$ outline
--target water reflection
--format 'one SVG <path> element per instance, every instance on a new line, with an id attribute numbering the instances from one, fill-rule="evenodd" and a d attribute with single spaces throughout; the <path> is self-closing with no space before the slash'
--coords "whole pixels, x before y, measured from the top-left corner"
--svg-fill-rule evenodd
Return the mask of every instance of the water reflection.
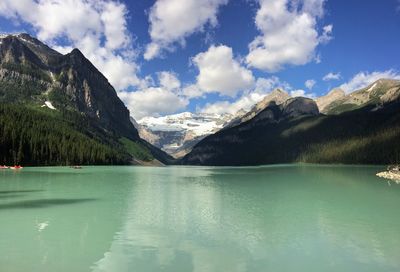
<path id="1" fill-rule="evenodd" d="M 400 271 L 400 219 L 397 208 L 400 204 L 400 186 L 390 186 L 375 177 L 376 168 L 362 167 L 271 166 L 246 168 L 214 168 L 182 167 L 160 168 L 125 167 L 89 167 L 75 172 L 68 169 L 27 169 L 17 174 L 4 174 L 0 180 L 0 209 L 1 218 L 0 247 L 0 271 L 115 271 L 119 272 L 130 271 L 197 271 L 252 271 Z"/>
<path id="2" fill-rule="evenodd" d="M 95 265 L 94 271 L 130 271 L 134 267 L 139 271 L 237 271 L 238 264 L 242 259 L 244 264 L 243 251 L 234 247 L 230 249 L 220 244 L 231 234 L 225 232 L 231 230 L 228 219 L 223 213 L 220 187 L 216 185 L 213 176 L 215 171 L 204 169 L 187 169 L 183 168 L 170 173 L 150 175 L 142 172 L 143 176 L 138 176 L 128 201 L 124 224 L 121 232 L 117 233 L 109 252 L 99 261 Z"/>
<path id="3" fill-rule="evenodd" d="M 387 241 L 391 239 L 399 242 L 399 220 L 395 218 L 394 225 L 390 227 L 392 212 L 384 214 L 386 202 L 376 203 L 367 197 L 373 193 L 387 193 L 386 188 L 366 178 L 365 171 L 375 171 L 367 168 L 314 168 L 291 167 L 283 169 L 267 168 L 244 168 L 240 169 L 206 168 L 199 169 L 185 168 L 174 169 L 173 175 L 166 170 L 150 175 L 144 170 L 130 191 L 121 231 L 116 234 L 109 251 L 93 266 L 93 271 L 131 271 L 133 267 L 139 271 L 284 271 L 292 270 L 309 271 L 351 271 L 348 267 L 357 268 L 381 269 L 385 267 L 399 267 L 398 254 L 400 247 Z M 386 228 L 383 238 L 381 228 Z"/>
<path id="4" fill-rule="evenodd" d="M 74 198 L 72 199 L 62 198 L 58 198 L 56 199 L 43 199 L 27 200 L 12 202 L 10 203 L 0 204 L 0 210 L 11 209 L 22 209 L 43 208 L 47 208 L 53 206 L 63 205 L 67 205 L 80 203 L 97 200 L 96 199 L 90 198 L 82 198 L 78 199 Z"/>

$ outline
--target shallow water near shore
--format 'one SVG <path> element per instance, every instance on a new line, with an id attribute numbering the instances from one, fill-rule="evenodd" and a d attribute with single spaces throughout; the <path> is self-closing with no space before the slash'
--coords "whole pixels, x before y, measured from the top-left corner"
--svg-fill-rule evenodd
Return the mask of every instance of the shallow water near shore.
<path id="1" fill-rule="evenodd" d="M 374 176 L 385 167 L 356 166 L 277 165 L 273 166 L 235 168 L 221 167 L 85 167 L 79 170 L 61 167 L 37 168 L 26 168 L 20 171 L 0 170 L 0 271 L 12 272 L 17 271 L 117 271 L 175 271 L 253 271 L 400 271 L 400 186 Z"/>

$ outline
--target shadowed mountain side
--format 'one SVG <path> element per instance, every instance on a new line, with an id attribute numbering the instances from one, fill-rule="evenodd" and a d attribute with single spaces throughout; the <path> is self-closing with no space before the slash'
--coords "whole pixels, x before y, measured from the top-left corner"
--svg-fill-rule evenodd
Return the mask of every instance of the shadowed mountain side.
<path id="1" fill-rule="evenodd" d="M 98 199 L 90 198 L 79 198 L 71 199 L 63 198 L 59 198 L 57 199 L 45 199 L 31 200 L 27 200 L 9 203 L 4 204 L 0 204 L 0 210 L 15 209 L 21 209 L 42 208 L 48 208 L 46 207 L 65 205 L 75 204 L 97 200 Z"/>
<path id="2" fill-rule="evenodd" d="M 193 151 L 183 158 L 180 163 L 198 165 L 252 165 L 299 162 L 329 163 L 366 164 L 385 164 L 398 162 L 400 151 L 400 119 L 399 102 L 393 102 L 378 110 L 373 106 L 368 106 L 358 110 L 348 112 L 338 115 L 327 116 L 323 115 L 300 115 L 289 118 L 277 119 L 281 112 L 277 105 L 270 105 L 265 110 L 249 121 L 239 126 L 222 131 L 206 138 L 194 147 Z"/>

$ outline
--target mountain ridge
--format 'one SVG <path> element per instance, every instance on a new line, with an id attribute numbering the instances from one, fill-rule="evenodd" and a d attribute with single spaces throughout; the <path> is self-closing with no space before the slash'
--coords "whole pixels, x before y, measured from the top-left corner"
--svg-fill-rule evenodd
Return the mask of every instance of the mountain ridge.
<path id="1" fill-rule="evenodd" d="M 291 98 L 281 105 L 271 102 L 266 108 L 251 119 L 236 126 L 222 130 L 203 139 L 184 157 L 180 160 L 180 164 L 191 165 L 219 165 L 230 166 L 301 162 L 322 163 L 353 163 L 382 164 L 395 163 L 400 160 L 400 99 L 391 99 L 377 107 L 375 101 L 364 101 L 364 106 L 334 114 L 325 114 L 319 113 L 318 105 L 314 100 L 303 98 Z"/>
<path id="2" fill-rule="evenodd" d="M 96 138 L 106 145 L 116 145 L 120 151 L 131 155 L 135 162 L 140 160 L 137 156 L 149 159 L 153 156 L 164 163 L 171 163 L 172 157 L 152 146 L 140 138 L 138 132 L 131 122 L 129 111 L 117 95 L 115 90 L 104 75 L 89 61 L 79 49 L 73 49 L 70 53 L 63 55 L 52 49 L 43 43 L 27 34 L 5 35 L 0 38 L 0 102 L 11 104 L 22 104 L 27 106 L 26 111 L 35 110 L 43 105 L 55 111 L 55 113 L 48 112 L 49 123 L 56 113 L 57 118 L 71 118 L 71 111 L 74 119 L 80 122 L 89 122 L 96 128 L 91 132 L 83 133 L 90 137 L 94 137 L 94 132 L 100 135 Z M 75 130 L 74 126 L 69 126 L 70 131 Z M 125 149 L 125 143 L 130 147 Z M 130 142 L 122 139 L 127 138 Z M 68 123 L 73 124 L 66 119 Z"/>
<path id="3" fill-rule="evenodd" d="M 343 95 L 343 93 L 336 94 L 334 98 L 332 95 L 332 91 L 325 96 L 321 97 L 318 100 L 322 107 L 320 111 L 326 114 L 336 114 L 364 107 L 370 104 L 377 106 L 397 100 L 400 98 L 400 80 L 386 79 L 382 78 L 374 82 L 363 88 L 354 91 L 347 94 Z M 321 103 L 325 103 L 322 105 Z"/>

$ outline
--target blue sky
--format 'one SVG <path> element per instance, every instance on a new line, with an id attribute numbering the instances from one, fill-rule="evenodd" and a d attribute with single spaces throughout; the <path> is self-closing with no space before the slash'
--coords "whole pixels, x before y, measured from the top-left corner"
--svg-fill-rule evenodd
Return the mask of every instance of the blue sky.
<path id="1" fill-rule="evenodd" d="M 37 37 L 63 53 L 67 53 L 76 46 L 106 75 L 136 119 L 148 116 L 159 116 L 185 111 L 195 111 L 211 113 L 233 113 L 242 108 L 247 109 L 274 88 L 281 87 L 293 95 L 300 95 L 313 97 L 322 95 L 335 87 L 341 87 L 349 92 L 369 84 L 380 77 L 400 78 L 400 49 L 400 2 L 396 0 L 373 1 L 319 0 L 159 0 L 126 1 L 90 0 L 30 0 L 18 1 L 4 0 L 0 5 L 0 33 L 27 32 Z"/>

